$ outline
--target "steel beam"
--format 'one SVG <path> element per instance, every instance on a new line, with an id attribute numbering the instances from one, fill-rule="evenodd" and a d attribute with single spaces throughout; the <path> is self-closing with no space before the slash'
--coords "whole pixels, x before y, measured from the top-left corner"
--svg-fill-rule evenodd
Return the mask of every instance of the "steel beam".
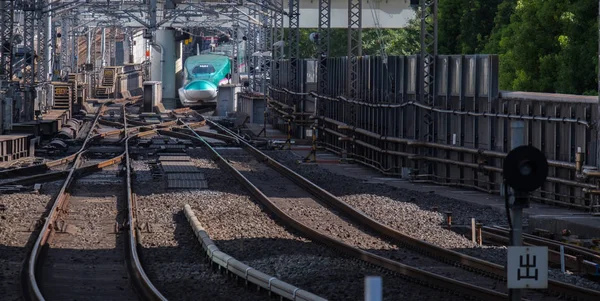
<path id="1" fill-rule="evenodd" d="M 79 35 L 79 33 L 77 29 L 78 25 L 78 23 L 77 18 L 74 18 L 71 24 L 70 33 L 69 35 L 70 39 L 70 51 L 71 71 L 72 73 L 76 73 L 78 69 L 79 45 L 78 41 Z"/>
<path id="2" fill-rule="evenodd" d="M 236 85 L 239 84 L 240 74 L 240 37 L 240 29 L 239 24 L 235 23 L 232 28 L 233 51 L 233 55 L 232 78 L 232 83 Z M 192 51 L 195 53 L 195 49 Z"/>
<path id="3" fill-rule="evenodd" d="M 300 52 L 299 45 L 300 41 L 299 24 L 299 0 L 289 0 L 289 31 L 288 40 L 289 54 L 290 64 L 289 85 L 289 89 L 294 92 L 299 92 L 299 66 Z M 296 97 L 293 97 L 294 103 L 297 101 Z"/>
<path id="4" fill-rule="evenodd" d="M 275 85 L 277 87 L 281 87 L 280 78 L 280 62 L 284 57 L 284 46 L 279 44 L 284 42 L 284 26 L 283 15 L 280 10 L 283 10 L 283 0 L 274 0 L 273 2 L 280 11 L 273 12 L 273 35 L 272 56 L 272 60 L 271 85 Z"/>
<path id="5" fill-rule="evenodd" d="M 424 104 L 431 106 L 435 106 L 435 60 L 438 51 L 437 46 L 437 0 L 421 0 L 421 8 L 420 12 L 421 26 L 421 47 L 422 72 L 423 77 L 420 87 L 420 101 Z M 425 137 L 427 141 L 433 141 L 434 122 L 432 114 L 426 113 L 424 117 L 428 129 Z"/>
<path id="6" fill-rule="evenodd" d="M 330 52 L 331 13 L 331 0 L 319 0 L 319 17 L 317 58 L 318 62 L 317 79 L 318 83 L 317 90 L 322 95 L 329 95 L 328 86 L 328 81 L 329 75 L 328 73 L 327 62 Z M 317 99 L 317 116 L 325 116 L 327 109 L 325 103 L 325 99 Z M 324 141 L 323 131 L 319 130 L 318 133 L 319 133 L 318 137 L 320 141 Z M 322 119 L 319 118 L 319 128 L 323 128 L 324 125 Z M 328 111 L 328 117 L 330 116 Z"/>
<path id="7" fill-rule="evenodd" d="M 438 52 L 437 46 L 438 42 L 437 12 L 438 0 L 421 0 L 420 4 L 421 6 L 420 12 L 421 26 L 421 45 L 420 43 L 421 56 L 422 76 L 420 86 L 420 102 L 430 107 L 435 107 L 435 96 L 436 92 L 435 85 L 435 63 Z M 435 113 L 429 110 L 423 110 L 423 119 L 426 129 L 423 139 L 428 142 L 435 142 Z M 427 173 L 430 174 L 433 172 L 433 164 L 427 164 Z M 430 148 L 427 151 L 427 155 L 434 156 L 434 150 Z"/>
<path id="8" fill-rule="evenodd" d="M 253 13 L 248 14 L 249 25 L 246 34 L 246 55 L 247 59 L 248 73 L 250 84 L 250 88 L 252 91 L 256 91 L 256 59 L 252 54 L 257 50 L 257 46 L 256 42 L 257 38 L 257 26 L 255 22 L 252 22 L 252 18 L 254 18 Z"/>
<path id="9" fill-rule="evenodd" d="M 25 55 L 22 69 L 24 93 L 24 102 L 19 121 L 29 121 L 34 119 L 34 105 L 35 97 L 34 93 L 35 77 L 35 54 L 34 42 L 36 30 L 36 21 L 37 17 L 35 0 L 22 1 L 22 9 L 24 13 L 24 47 Z"/>
<path id="10" fill-rule="evenodd" d="M 331 17 L 331 5 L 330 0 L 319 0 L 319 15 L 318 38 L 318 44 L 317 57 L 319 61 L 318 72 L 318 85 L 319 93 L 326 95 L 327 89 L 328 76 L 326 63 L 329 56 L 330 46 Z"/>
<path id="11" fill-rule="evenodd" d="M 56 81 L 58 80 L 58 76 L 60 73 L 61 61 L 61 57 L 59 52 L 58 54 L 58 49 L 57 26 L 53 25 L 52 25 L 50 29 L 51 52 L 50 59 L 52 62 L 52 81 Z"/>
<path id="12" fill-rule="evenodd" d="M 46 55 L 49 47 L 48 39 L 47 35 L 46 26 L 48 26 L 48 13 L 44 14 L 40 8 L 36 12 L 36 17 L 39 23 L 38 26 L 39 30 L 37 32 L 37 46 L 38 62 L 37 79 L 39 82 L 43 82 L 47 81 L 47 74 L 48 72 L 46 63 L 48 58 Z M 41 8 L 44 6 L 46 1 L 40 0 L 38 2 Z"/>
<path id="13" fill-rule="evenodd" d="M 350 99 L 354 99 L 358 97 L 359 81 L 359 76 L 358 61 L 362 54 L 362 0 L 348 0 L 348 53 L 347 84 L 347 95 Z M 350 126 L 354 126 L 356 121 L 356 104 L 349 105 L 349 113 L 346 121 Z"/>
<path id="14" fill-rule="evenodd" d="M 60 49 L 60 63 L 61 67 L 58 72 L 65 70 L 63 69 L 70 65 L 69 44 L 70 20 L 65 18 L 61 20 L 61 26 Z M 61 75 L 63 74 L 58 74 Z"/>
<path id="15" fill-rule="evenodd" d="M 596 164 L 600 169 L 600 123 L 596 122 L 596 139 L 595 143 L 596 151 Z M 600 212 L 600 196 L 593 196 L 592 212 L 596 214 Z M 598 92 L 600 92 L 600 64 L 598 64 Z M 600 38 L 600 2 L 599 0 L 598 21 L 599 27 L 598 37 Z M 598 103 L 596 105 L 596 109 L 600 116 L 600 93 L 599 95 Z M 600 63 L 600 39 L 598 43 L 598 58 Z"/>
<path id="16" fill-rule="evenodd" d="M 263 6 L 262 9 L 261 21 L 262 25 L 261 36 L 261 52 L 263 53 L 268 52 L 271 48 L 272 42 L 271 21 L 269 17 L 269 9 L 265 6 Z M 261 71 L 261 92 L 266 95 L 267 93 L 267 79 L 271 79 L 271 69 L 266 67 L 267 63 L 272 65 L 272 57 L 261 56 L 261 61 L 260 65 Z"/>
<path id="17" fill-rule="evenodd" d="M 0 3 L 0 81 L 11 81 L 13 72 L 12 68 L 13 46 L 12 40 L 13 34 L 13 28 L 14 0 L 2 0 Z"/>
<path id="18" fill-rule="evenodd" d="M 47 81 L 51 80 L 51 77 L 53 65 L 52 57 L 53 45 L 53 37 L 52 12 L 46 12 L 41 19 L 44 25 L 40 32 L 44 31 L 38 40 L 38 44 L 42 40 L 43 47 L 39 48 L 44 50 L 39 56 L 43 57 L 43 61 L 40 65 L 40 70 L 39 72 L 41 81 Z"/>

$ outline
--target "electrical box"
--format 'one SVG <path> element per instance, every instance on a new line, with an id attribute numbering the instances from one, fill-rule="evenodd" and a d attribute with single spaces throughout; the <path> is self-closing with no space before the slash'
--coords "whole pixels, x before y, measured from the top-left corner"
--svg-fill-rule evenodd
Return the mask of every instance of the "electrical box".
<path id="1" fill-rule="evenodd" d="M 217 97 L 217 108 L 216 112 L 217 116 L 222 116 L 226 117 L 228 113 L 229 114 L 236 112 L 237 108 L 238 100 L 237 94 L 241 91 L 241 87 L 234 85 L 221 85 L 219 89 Z"/>

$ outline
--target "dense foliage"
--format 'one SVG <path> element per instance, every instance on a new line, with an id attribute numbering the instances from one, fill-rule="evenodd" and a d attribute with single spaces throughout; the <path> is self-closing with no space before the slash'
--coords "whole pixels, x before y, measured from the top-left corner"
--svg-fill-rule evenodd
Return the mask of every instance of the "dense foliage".
<path id="1" fill-rule="evenodd" d="M 534 91 L 579 94 L 597 94 L 598 46 L 598 0 L 439 0 L 438 20 L 439 54 L 462 54 L 491 53 L 500 55 L 500 88 L 506 90 Z M 420 22 L 415 19 L 406 27 L 401 29 L 367 29 L 363 31 L 363 51 L 365 55 L 380 55 L 384 50 L 387 55 L 407 55 L 419 52 Z M 346 56 L 347 37 L 345 29 L 332 29 L 330 56 Z M 309 41 L 308 35 L 317 29 L 302 29 L 301 34 L 301 53 L 303 57 L 316 57 L 316 45 Z"/>

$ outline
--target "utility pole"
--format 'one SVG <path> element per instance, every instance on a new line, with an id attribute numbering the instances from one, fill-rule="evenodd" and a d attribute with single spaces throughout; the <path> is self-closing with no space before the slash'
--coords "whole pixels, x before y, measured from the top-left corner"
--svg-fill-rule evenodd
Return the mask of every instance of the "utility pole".
<path id="1" fill-rule="evenodd" d="M 421 103 L 429 107 L 435 107 L 436 88 L 435 75 L 435 63 L 438 53 L 438 22 L 437 18 L 438 0 L 420 0 L 419 5 L 419 15 L 421 23 L 420 48 L 420 55 L 422 71 L 422 76 L 419 88 L 419 99 Z M 426 142 L 435 142 L 436 135 L 435 116 L 432 111 L 424 109 L 419 109 L 424 113 L 422 114 L 424 120 L 422 121 L 426 128 L 423 137 Z M 426 162 L 424 162 L 427 169 L 426 173 L 429 174 L 433 173 L 433 165 Z M 427 148 L 425 156 L 434 156 L 435 154 L 433 149 Z M 418 130 L 420 122 L 417 121 L 416 129 Z M 413 0 L 413 7 L 417 6 L 415 4 Z"/>
<path id="2" fill-rule="evenodd" d="M 592 206 L 592 213 L 596 214 L 600 213 L 600 201 L 597 196 L 594 196 L 593 202 L 596 204 Z M 600 115 L 600 63 L 598 65 L 598 86 L 599 98 L 597 102 L 597 111 Z M 596 164 L 599 169 L 600 167 L 600 147 L 596 146 Z M 600 123 L 596 122 L 597 137 L 596 141 L 600 141 Z M 600 0 L 599 2 L 598 18 L 599 30 L 598 36 L 600 40 Z M 599 39 L 598 50 L 598 58 L 600 62 L 600 41 Z"/>
<path id="3" fill-rule="evenodd" d="M 25 53 L 23 66 L 22 70 L 24 87 L 24 104 L 22 114 L 19 116 L 22 121 L 30 121 L 34 119 L 35 85 L 35 53 L 34 42 L 36 30 L 37 5 L 36 0 L 26 0 L 21 3 L 24 14 L 24 45 Z"/>
<path id="4" fill-rule="evenodd" d="M 299 44 L 300 40 L 299 25 L 299 0 L 289 0 L 289 24 L 288 43 L 289 51 L 290 67 L 289 82 L 290 86 L 288 87 L 291 91 L 295 92 L 299 92 L 299 61 L 300 53 Z M 298 100 L 296 95 L 292 95 L 293 105 L 296 105 Z"/>

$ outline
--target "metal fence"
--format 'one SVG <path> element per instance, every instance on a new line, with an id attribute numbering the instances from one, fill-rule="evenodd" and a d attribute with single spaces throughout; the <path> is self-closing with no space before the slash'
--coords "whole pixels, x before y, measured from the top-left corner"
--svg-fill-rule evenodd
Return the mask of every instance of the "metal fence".
<path id="1" fill-rule="evenodd" d="M 363 57 L 359 59 L 359 98 L 345 99 L 347 58 L 331 58 L 327 60 L 328 75 L 325 92 L 309 94 L 317 98 L 316 110 L 309 110 L 300 103 L 311 98 L 308 93 L 315 90 L 307 80 L 314 77 L 314 69 L 306 67 L 313 62 L 301 61 L 300 91 L 290 91 L 286 84 L 289 61 L 280 62 L 280 71 L 270 89 L 271 101 L 287 107 L 289 114 L 311 114 L 315 111 L 319 122 L 321 146 L 358 162 L 374 167 L 386 174 L 405 177 L 421 182 L 432 182 L 443 185 L 467 187 L 491 193 L 500 193 L 502 186 L 502 166 L 504 157 L 511 149 L 511 121 L 524 121 L 525 135 L 523 143 L 535 146 L 545 152 L 550 164 L 549 176 L 545 185 L 532 196 L 539 201 L 598 211 L 596 196 L 599 190 L 596 179 L 596 131 L 593 125 L 598 118 L 598 97 L 519 92 L 499 92 L 498 87 L 498 55 L 456 55 L 437 57 L 435 77 L 436 81 L 434 107 L 419 102 L 419 87 L 422 76 L 419 56 L 388 57 L 386 62 L 380 57 Z M 424 118 L 425 113 L 434 115 L 434 142 L 425 141 L 427 130 Z M 313 73 L 307 76 L 307 69 Z"/>

